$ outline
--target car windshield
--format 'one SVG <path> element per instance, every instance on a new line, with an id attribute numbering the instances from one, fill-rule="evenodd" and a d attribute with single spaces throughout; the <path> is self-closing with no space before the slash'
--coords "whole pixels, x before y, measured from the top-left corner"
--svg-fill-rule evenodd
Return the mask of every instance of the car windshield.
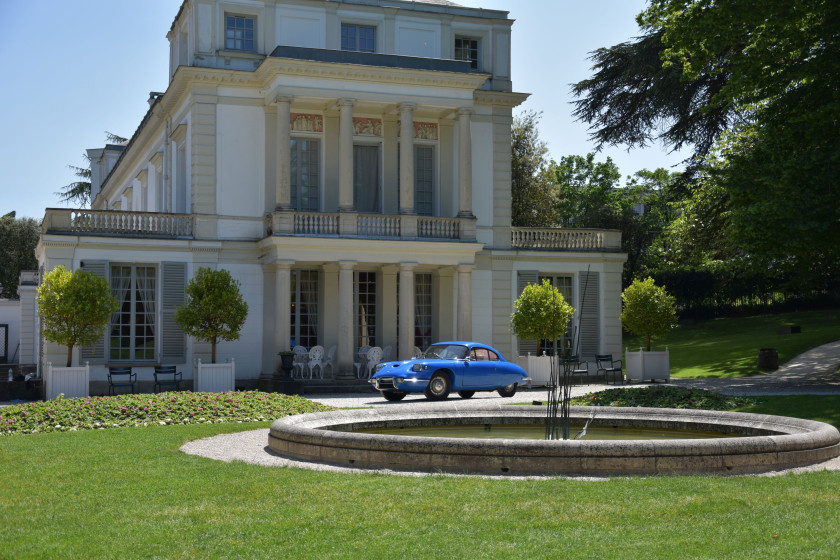
<path id="1" fill-rule="evenodd" d="M 466 346 L 458 345 L 439 344 L 430 346 L 424 354 L 423 358 L 444 359 L 465 359 L 467 355 L 468 350 Z"/>

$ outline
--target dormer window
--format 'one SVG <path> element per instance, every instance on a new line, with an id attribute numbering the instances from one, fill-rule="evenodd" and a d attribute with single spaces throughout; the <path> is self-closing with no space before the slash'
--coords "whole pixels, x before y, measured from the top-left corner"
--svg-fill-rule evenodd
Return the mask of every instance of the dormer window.
<path id="1" fill-rule="evenodd" d="M 455 37 L 455 59 L 470 62 L 471 68 L 478 69 L 479 51 L 479 40 L 475 38 L 465 37 Z"/>
<path id="2" fill-rule="evenodd" d="M 225 50 L 231 50 L 251 52 L 255 51 L 255 18 L 250 16 L 232 15 L 226 13 L 225 20 Z"/>
<path id="3" fill-rule="evenodd" d="M 341 28 L 341 50 L 348 51 L 366 52 L 371 53 L 376 52 L 375 37 L 376 27 L 370 26 L 342 23 Z"/>

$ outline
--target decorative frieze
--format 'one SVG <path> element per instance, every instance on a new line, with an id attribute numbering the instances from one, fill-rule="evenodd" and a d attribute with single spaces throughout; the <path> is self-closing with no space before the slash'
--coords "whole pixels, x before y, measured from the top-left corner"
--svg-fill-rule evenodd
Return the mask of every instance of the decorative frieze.
<path id="1" fill-rule="evenodd" d="M 413 122 L 414 132 L 414 137 L 415 139 L 431 141 L 437 141 L 439 137 L 438 130 L 438 124 L 433 122 Z M 400 122 L 398 122 L 398 136 L 401 136 L 402 126 Z"/>
<path id="2" fill-rule="evenodd" d="M 382 137 L 382 123 L 381 119 L 354 117 L 353 120 L 353 125 L 354 135 L 360 135 Z"/>
<path id="3" fill-rule="evenodd" d="M 297 132 L 313 132 L 320 133 L 324 131 L 323 116 L 316 114 L 291 113 L 290 118 L 291 130 Z"/>

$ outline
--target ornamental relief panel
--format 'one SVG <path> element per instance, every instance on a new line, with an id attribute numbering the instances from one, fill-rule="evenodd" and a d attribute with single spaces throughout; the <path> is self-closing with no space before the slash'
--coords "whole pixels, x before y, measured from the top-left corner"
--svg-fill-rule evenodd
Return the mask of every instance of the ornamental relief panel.
<path id="1" fill-rule="evenodd" d="M 291 130 L 297 132 L 323 132 L 323 118 L 321 115 L 313 114 L 309 114 L 291 113 L 290 118 Z"/>
<path id="2" fill-rule="evenodd" d="M 414 138 L 422 140 L 434 141 L 438 140 L 438 127 L 437 123 L 425 122 L 414 122 Z M 398 120 L 397 124 L 398 126 L 398 135 L 401 135 L 401 124 Z"/>
<path id="3" fill-rule="evenodd" d="M 380 119 L 366 118 L 355 118 L 354 116 L 353 121 L 354 135 L 382 136 L 382 122 Z"/>

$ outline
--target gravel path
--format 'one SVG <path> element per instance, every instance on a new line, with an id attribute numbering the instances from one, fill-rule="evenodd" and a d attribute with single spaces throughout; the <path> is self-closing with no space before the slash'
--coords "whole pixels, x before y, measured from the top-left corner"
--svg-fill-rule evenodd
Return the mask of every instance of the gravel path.
<path id="1" fill-rule="evenodd" d="M 840 365 L 840 340 L 806 352 L 780 367 L 776 372 L 744 378 L 726 379 L 674 379 L 671 384 L 713 390 L 733 395 L 840 394 L 840 376 L 837 372 Z M 355 469 L 294 461 L 274 455 L 267 447 L 268 429 L 262 429 L 234 434 L 225 434 L 187 443 L 180 449 L 186 453 L 223 461 L 241 461 L 268 466 L 297 467 L 348 473 L 366 472 Z M 439 406 L 446 403 L 462 408 L 472 404 L 479 405 L 487 399 L 502 399 L 495 393 L 478 393 L 471 399 L 451 398 L 441 402 L 431 403 L 421 395 L 409 395 L 403 401 L 394 403 L 385 401 L 376 391 L 366 393 L 323 395 L 311 395 L 309 399 L 339 408 L 388 407 L 396 406 L 420 409 L 426 406 Z M 767 476 L 823 470 L 840 470 L 840 457 L 815 465 L 764 473 L 758 476 Z M 546 399 L 546 389 L 528 389 L 518 391 L 515 397 L 506 402 L 528 402 Z M 608 385 L 572 386 L 572 397 L 613 387 Z M 382 471 L 408 476 L 429 476 L 431 473 Z M 588 480 L 605 480 L 600 477 L 569 477 Z M 540 477 L 489 477 L 494 478 L 544 478 Z"/>

